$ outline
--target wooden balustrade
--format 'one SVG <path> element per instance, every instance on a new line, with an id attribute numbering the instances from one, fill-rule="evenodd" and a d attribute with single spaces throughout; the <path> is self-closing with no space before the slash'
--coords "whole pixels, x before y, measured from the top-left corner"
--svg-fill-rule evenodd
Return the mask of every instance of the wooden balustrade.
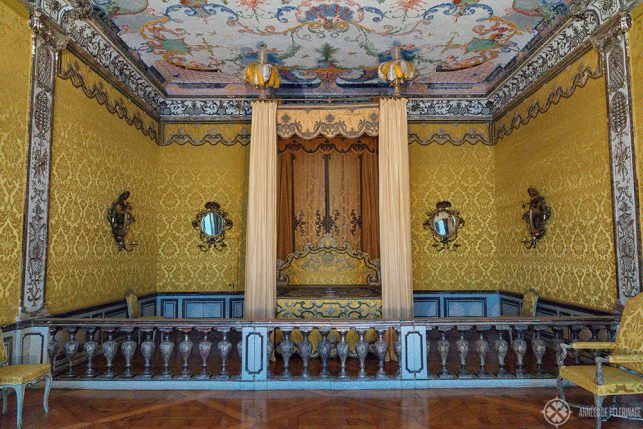
<path id="1" fill-rule="evenodd" d="M 395 321 L 383 320 L 292 320 L 257 321 L 191 319 L 146 320 L 124 319 L 47 319 L 50 335 L 48 351 L 53 366 L 57 359 L 67 359 L 65 367 L 54 372 L 55 380 L 135 380 L 139 381 L 192 380 L 240 381 L 273 380 L 432 380 L 554 379 L 561 344 L 586 336 L 589 341 L 612 340 L 619 318 L 610 316 L 581 317 L 522 318 L 518 317 L 486 318 L 438 318 Z M 584 358 L 579 354 L 567 357 L 567 364 L 578 364 Z M 59 331 L 65 334 L 61 345 L 57 339 Z M 77 359 L 83 353 L 82 363 Z"/>

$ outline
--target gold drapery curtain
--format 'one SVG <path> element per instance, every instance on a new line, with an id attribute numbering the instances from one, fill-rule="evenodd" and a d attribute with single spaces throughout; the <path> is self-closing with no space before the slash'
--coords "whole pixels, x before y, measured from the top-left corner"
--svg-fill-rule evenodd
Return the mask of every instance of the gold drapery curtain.
<path id="1" fill-rule="evenodd" d="M 406 104 L 407 100 L 402 98 L 381 98 L 380 103 L 379 151 L 379 201 L 381 260 L 382 298 L 383 318 L 413 318 L 413 290 L 411 256 L 410 197 L 408 139 Z"/>
<path id="2" fill-rule="evenodd" d="M 379 115 L 379 106 L 375 104 L 357 104 L 332 106 L 320 104 L 321 105 L 299 105 L 280 107 L 278 111 L 277 124 L 277 133 L 279 137 L 286 138 L 296 136 L 306 139 L 312 139 L 319 136 L 331 137 L 340 136 L 351 138 L 357 138 L 363 135 L 367 135 L 373 137 L 378 135 Z"/>
<path id="3" fill-rule="evenodd" d="M 319 137 L 309 140 L 298 137 L 279 139 L 278 160 L 279 179 L 278 202 L 278 237 L 277 254 L 279 259 L 283 259 L 294 250 L 302 249 L 307 243 L 317 244 L 324 234 L 330 233 L 338 243 L 349 242 L 352 247 L 367 252 L 372 259 L 379 258 L 378 172 L 377 139 L 369 136 L 350 138 L 338 136 L 333 138 Z"/>
<path id="4" fill-rule="evenodd" d="M 276 125 L 277 103 L 273 101 L 253 101 L 252 106 L 251 139 L 250 150 L 247 219 L 246 240 L 246 259 L 244 305 L 244 318 L 251 320 L 274 319 L 276 309 L 276 284 L 277 212 L 277 140 Z"/>

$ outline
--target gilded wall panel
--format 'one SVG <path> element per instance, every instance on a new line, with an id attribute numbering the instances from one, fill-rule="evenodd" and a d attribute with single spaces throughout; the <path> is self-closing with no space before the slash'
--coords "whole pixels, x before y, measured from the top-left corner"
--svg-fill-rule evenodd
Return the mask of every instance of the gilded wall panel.
<path id="1" fill-rule="evenodd" d="M 250 141 L 250 124 L 248 123 L 185 123 L 172 123 L 163 123 L 163 145 L 170 145 L 172 144 L 202 146 L 200 145 L 218 145 L 229 146 L 238 144 L 243 145 L 248 145 Z"/>
<path id="2" fill-rule="evenodd" d="M 3 2 L 0 2 L 0 30 L 3 34 L 3 41 L 0 45 L 0 124 L 0 325 L 15 321 L 20 303 L 21 280 L 23 211 L 26 175 L 27 139 L 27 132 L 29 101 L 29 87 L 31 52 L 31 32 L 26 18 Z"/>
<path id="3" fill-rule="evenodd" d="M 423 144 L 410 143 L 411 229 L 412 239 L 414 290 L 467 290 L 498 289 L 496 259 L 496 237 L 494 164 L 493 147 L 482 144 L 432 144 L 451 140 L 462 143 L 465 134 L 479 134 L 481 138 L 488 139 L 486 124 L 425 124 L 409 124 L 409 133 L 418 135 L 418 141 L 428 142 Z M 461 245 L 456 251 L 437 251 L 433 246 L 434 241 L 430 232 L 422 228 L 427 213 L 434 209 L 437 201 L 449 200 L 465 220 L 466 224 L 460 234 L 458 241 Z M 433 136 L 442 135 L 439 141 Z"/>
<path id="4" fill-rule="evenodd" d="M 214 291 L 227 291 L 243 289 L 245 242 L 245 208 L 247 203 L 248 147 L 238 144 L 232 146 L 216 145 L 191 146 L 174 144 L 158 148 L 159 155 L 157 211 L 159 238 L 158 275 L 158 288 L 159 292 Z M 207 201 L 218 201 L 235 225 L 227 232 L 225 240 L 227 247 L 220 252 L 211 250 L 203 253 L 198 247 L 198 233 L 192 228 L 191 221 Z"/>
<path id="5" fill-rule="evenodd" d="M 131 288 L 137 295 L 155 292 L 157 237 L 155 223 L 157 205 L 154 199 L 157 145 L 133 126 L 128 126 L 119 115 L 111 113 L 94 98 L 90 98 L 81 88 L 76 88 L 71 81 L 57 78 L 55 95 L 50 207 L 49 251 L 47 277 L 47 307 L 54 314 L 103 303 L 124 299 L 125 291 Z M 132 240 L 140 244 L 131 252 L 119 252 L 111 234 L 106 217 L 107 210 L 112 202 L 124 189 L 131 192 L 130 202 L 134 205 L 136 221 L 132 226 Z M 150 117 L 140 116 L 145 123 L 154 123 Z"/>
<path id="6" fill-rule="evenodd" d="M 562 97 L 545 112 L 531 117 L 529 123 L 515 128 L 495 145 L 497 218 L 498 226 L 498 263 L 500 288 L 521 293 L 533 287 L 545 298 L 608 310 L 613 308 L 617 294 L 612 218 L 609 142 L 608 138 L 605 83 L 603 78 L 586 80 L 583 86 L 576 88 L 573 98 Z M 532 185 L 545 196 L 552 210 L 547 234 L 534 249 L 527 250 L 519 241 L 528 235 L 522 218 L 521 203 L 528 200 L 527 188 Z M 506 116 L 514 118 L 524 113 L 538 100 L 545 100 L 554 88 L 567 88 L 577 75 L 579 64 L 593 64 L 596 60 L 596 54 L 591 52 L 537 91 Z"/>

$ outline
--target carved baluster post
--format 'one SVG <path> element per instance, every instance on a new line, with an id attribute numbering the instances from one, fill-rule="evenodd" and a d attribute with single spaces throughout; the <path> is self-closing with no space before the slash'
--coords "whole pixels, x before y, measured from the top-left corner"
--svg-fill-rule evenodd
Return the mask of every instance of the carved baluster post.
<path id="1" fill-rule="evenodd" d="M 478 339 L 475 343 L 475 349 L 479 356 L 480 368 L 477 374 L 479 378 L 490 378 L 491 374 L 486 370 L 486 356 L 490 349 L 489 342 L 485 339 L 484 332 L 490 328 L 487 326 L 478 326 L 477 330 L 479 335 Z"/>
<path id="2" fill-rule="evenodd" d="M 84 376 L 89 378 L 96 377 L 96 372 L 93 366 L 93 359 L 95 355 L 96 351 L 98 347 L 98 343 L 94 339 L 96 332 L 97 328 L 91 327 L 86 330 L 87 338 L 83 346 L 87 359 L 87 365 L 86 370 Z"/>
<path id="3" fill-rule="evenodd" d="M 581 332 L 583 328 L 584 327 L 579 325 L 575 325 L 571 327 L 572 335 L 572 343 L 580 341 L 580 332 Z M 580 365 L 580 358 L 581 350 L 574 350 L 574 360 L 576 365 Z"/>
<path id="4" fill-rule="evenodd" d="M 68 371 L 65 377 L 70 377 L 70 378 L 75 376 L 73 367 L 74 363 L 74 357 L 77 352 L 79 347 L 79 343 L 75 337 L 78 328 L 65 328 L 69 335 L 69 339 L 65 342 L 64 347 L 65 354 L 68 360 Z"/>
<path id="5" fill-rule="evenodd" d="M 124 371 L 121 375 L 122 378 L 130 378 L 134 377 L 134 373 L 132 370 L 132 359 L 134 356 L 137 346 L 137 342 L 132 338 L 135 328 L 126 328 L 121 330 L 126 333 L 126 339 L 121 345 L 121 351 L 125 359 L 125 367 Z"/>
<path id="6" fill-rule="evenodd" d="M 196 379 L 203 380 L 211 379 L 207 369 L 208 363 L 208 358 L 211 352 L 213 346 L 212 342 L 208 340 L 208 335 L 210 331 L 210 328 L 203 328 L 197 330 L 204 335 L 198 345 L 198 349 L 201 360 L 201 372 L 196 377 Z"/>
<path id="7" fill-rule="evenodd" d="M 266 350 L 267 358 L 267 362 L 269 363 L 273 353 L 274 349 L 274 345 L 272 340 L 271 339 L 271 335 L 269 331 L 267 339 L 267 352 Z"/>
<path id="8" fill-rule="evenodd" d="M 337 353 L 340 360 L 340 372 L 337 378 L 344 379 L 348 378 L 348 374 L 346 368 L 346 361 L 348 356 L 349 350 L 349 346 L 346 340 L 346 336 L 347 332 L 343 329 L 340 333 L 340 341 L 337 345 Z"/>
<path id="9" fill-rule="evenodd" d="M 379 379 L 383 379 L 387 378 L 384 366 L 385 366 L 385 360 L 388 349 L 388 346 L 385 340 L 384 336 L 386 332 L 386 329 L 379 328 L 377 330 L 378 338 L 374 345 L 378 358 L 378 370 L 375 376 Z"/>
<path id="10" fill-rule="evenodd" d="M 192 329 L 188 328 L 178 330 L 183 333 L 183 340 L 179 344 L 179 353 L 183 361 L 182 369 L 180 374 L 175 378 L 180 379 L 191 379 L 191 374 L 189 366 L 189 359 L 192 352 L 193 346 L 193 342 L 189 339 L 189 335 Z"/>
<path id="11" fill-rule="evenodd" d="M 163 369 L 161 374 L 156 377 L 156 379 L 164 380 L 168 380 L 172 378 L 171 373 L 169 366 L 169 361 L 175 346 L 174 342 L 171 340 L 171 336 L 172 328 L 162 328 L 160 331 L 162 336 L 161 341 L 159 348 L 163 361 Z"/>
<path id="12" fill-rule="evenodd" d="M 467 325 L 462 327 L 457 327 L 460 336 L 456 343 L 456 347 L 458 351 L 460 360 L 460 369 L 458 373 L 458 378 L 470 378 L 472 377 L 466 367 L 466 360 L 469 350 L 469 342 L 465 338 L 465 333 L 469 328 Z"/>
<path id="13" fill-rule="evenodd" d="M 561 334 L 563 328 L 555 326 L 552 326 L 551 328 L 555 337 L 552 340 L 552 348 L 555 354 L 555 361 L 557 365 L 560 360 L 561 352 L 561 345 L 563 342 Z"/>
<path id="14" fill-rule="evenodd" d="M 153 339 L 154 337 L 153 333 L 155 328 L 141 328 L 141 333 L 144 337 L 144 341 L 142 342 L 140 347 L 142 355 L 144 359 L 144 371 L 136 378 L 145 379 L 150 379 L 153 377 L 152 364 L 152 360 L 156 346 L 156 345 Z"/>
<path id="15" fill-rule="evenodd" d="M 290 378 L 291 374 L 289 368 L 289 362 L 291 357 L 294 352 L 294 345 L 290 339 L 290 329 L 283 329 L 282 332 L 284 337 L 278 347 L 284 361 L 284 365 L 283 372 L 281 378 Z"/>
<path id="16" fill-rule="evenodd" d="M 320 355 L 321 362 L 322 366 L 319 376 L 321 378 L 326 378 L 329 376 L 328 369 L 328 360 L 330 356 L 331 349 L 331 345 L 327 338 L 330 331 L 330 328 L 325 327 L 320 329 L 320 332 L 322 336 L 322 340 L 318 343 L 317 348 Z"/>
<path id="17" fill-rule="evenodd" d="M 525 326 L 516 326 L 515 329 L 516 333 L 513 340 L 512 345 L 512 349 L 516 355 L 516 364 L 515 373 L 516 377 L 520 378 L 524 378 L 526 374 L 524 370 L 524 356 L 527 350 L 527 344 L 524 338 L 524 334 Z"/>
<path id="18" fill-rule="evenodd" d="M 440 356 L 441 364 L 441 368 L 439 374 L 439 379 L 444 379 L 453 378 L 454 376 L 449 373 L 448 366 L 448 356 L 450 348 L 450 342 L 446 337 L 446 333 L 452 328 L 449 326 L 440 326 L 439 328 L 440 338 L 437 343 L 437 349 Z"/>
<path id="19" fill-rule="evenodd" d="M 396 377 L 400 377 L 401 375 L 402 359 L 402 351 L 401 334 L 401 330 L 395 330 L 394 328 L 393 332 L 394 331 L 396 336 L 396 340 L 394 343 L 395 353 L 398 360 L 398 367 L 396 371 Z"/>
<path id="20" fill-rule="evenodd" d="M 601 325 L 591 325 L 589 328 L 591 333 L 591 337 L 590 341 L 600 341 L 599 335 L 600 331 L 604 327 Z M 598 357 L 600 356 L 601 352 L 600 350 L 593 350 L 591 351 L 594 360 Z"/>
<path id="21" fill-rule="evenodd" d="M 221 369 L 217 379 L 229 379 L 230 377 L 227 367 L 228 360 L 230 353 L 232 349 L 232 343 L 228 339 L 229 328 L 221 328 L 222 338 L 217 345 L 218 351 L 221 357 Z"/>
<path id="22" fill-rule="evenodd" d="M 243 360 L 243 337 L 236 345 L 236 350 L 239 357 L 240 362 L 244 361 Z"/>
<path id="23" fill-rule="evenodd" d="M 360 364 L 360 368 L 358 374 L 358 378 L 366 378 L 367 374 L 365 368 L 365 362 L 368 352 L 369 344 L 365 339 L 366 329 L 358 329 L 359 340 L 356 344 L 355 348 L 359 359 Z"/>
<path id="24" fill-rule="evenodd" d="M 540 377 L 544 376 L 542 365 L 543 358 L 545 354 L 546 350 L 546 342 L 542 339 L 541 335 L 541 331 L 542 327 L 536 326 L 538 327 L 534 327 L 534 335 L 531 342 L 533 351 L 536 361 L 536 374 Z"/>
<path id="25" fill-rule="evenodd" d="M 504 327 L 497 327 L 498 338 L 494 344 L 498 360 L 498 369 L 497 376 L 502 378 L 509 376 L 505 369 L 505 360 L 509 346 L 508 342 L 503 337 L 504 332 L 503 331 Z"/>
<path id="26" fill-rule="evenodd" d="M 54 327 L 49 329 L 50 336 L 47 348 L 49 358 L 51 367 L 52 374 L 54 373 L 55 369 L 56 356 L 57 356 L 59 349 L 59 344 L 56 338 L 56 334 L 59 329 Z"/>
<path id="27" fill-rule="evenodd" d="M 106 371 L 101 377 L 108 378 L 112 378 L 116 375 L 113 371 L 113 361 L 116 356 L 118 349 L 118 343 L 114 339 L 115 328 L 108 328 L 104 330 L 107 336 L 107 341 L 104 341 L 102 347 L 103 351 L 106 361 Z"/>
<path id="28" fill-rule="evenodd" d="M 301 328 L 300 331 L 302 335 L 303 339 L 298 346 L 299 350 L 299 354 L 302 359 L 303 367 L 302 378 L 310 378 L 309 365 L 309 361 L 312 351 L 312 345 L 308 339 L 310 332 L 310 328 Z"/>

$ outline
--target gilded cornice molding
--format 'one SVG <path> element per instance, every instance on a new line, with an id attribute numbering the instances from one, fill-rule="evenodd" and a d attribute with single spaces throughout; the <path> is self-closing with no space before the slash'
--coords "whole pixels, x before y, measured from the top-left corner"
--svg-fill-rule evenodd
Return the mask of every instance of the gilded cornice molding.
<path id="1" fill-rule="evenodd" d="M 139 112 L 130 112 L 130 108 L 124 103 L 122 99 L 110 100 L 110 96 L 101 82 L 89 84 L 86 76 L 84 76 L 77 61 L 68 61 L 59 68 L 58 76 L 63 79 L 70 81 L 75 88 L 80 88 L 87 97 L 91 99 L 95 99 L 99 104 L 105 106 L 110 113 L 115 114 L 120 118 L 125 120 L 127 124 L 134 127 L 152 140 L 158 143 L 159 135 L 158 128 L 153 124 L 146 124 Z M 128 99 L 127 102 L 132 103 Z"/>
<path id="2" fill-rule="evenodd" d="M 505 137 L 511 135 L 514 130 L 529 123 L 533 119 L 540 115 L 545 113 L 554 105 L 558 104 L 562 98 L 569 98 L 575 93 L 576 89 L 584 87 L 590 79 L 597 79 L 603 76 L 603 64 L 602 55 L 598 55 L 597 65 L 593 67 L 584 64 L 573 77 L 568 87 L 558 86 L 553 89 L 547 96 L 544 103 L 537 99 L 530 104 L 526 112 L 518 106 L 512 112 L 516 111 L 508 125 L 502 118 L 496 121 L 495 130 L 495 134 L 492 139 L 495 144 Z"/>
<path id="3" fill-rule="evenodd" d="M 485 145 L 492 145 L 491 141 L 484 135 L 473 129 L 466 132 L 461 135 L 454 138 L 453 134 L 448 132 L 441 128 L 436 132 L 432 134 L 427 138 L 422 137 L 416 133 L 409 133 L 409 144 L 416 143 L 420 145 L 428 145 L 434 143 L 439 145 L 450 144 L 457 146 L 467 143 L 475 145 L 479 143 Z"/>

